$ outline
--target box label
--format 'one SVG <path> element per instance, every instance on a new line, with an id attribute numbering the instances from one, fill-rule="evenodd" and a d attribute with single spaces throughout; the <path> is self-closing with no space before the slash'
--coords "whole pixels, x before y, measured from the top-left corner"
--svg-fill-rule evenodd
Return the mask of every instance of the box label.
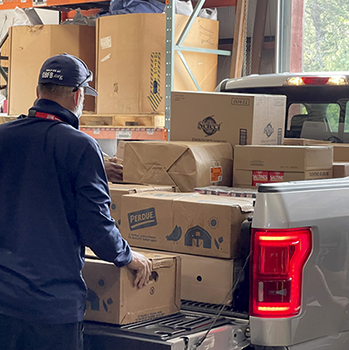
<path id="1" fill-rule="evenodd" d="M 156 226 L 157 224 L 155 209 L 153 206 L 152 208 L 148 208 L 143 210 L 138 211 L 129 213 L 128 214 L 129 227 L 131 231 L 140 229 L 148 227 Z"/>
<path id="2" fill-rule="evenodd" d="M 160 93 L 160 88 L 161 70 L 160 72 L 161 64 L 161 52 L 153 52 L 151 53 L 150 64 L 150 93 L 148 97 L 152 110 L 156 112 L 162 100 L 162 97 Z"/>
<path id="3" fill-rule="evenodd" d="M 268 171 L 253 171 L 252 174 L 252 186 L 257 186 L 262 183 L 267 183 L 268 181 Z"/>
<path id="4" fill-rule="evenodd" d="M 222 181 L 223 177 L 223 171 L 221 166 L 214 166 L 216 167 L 211 167 L 210 171 L 211 175 L 211 183 L 219 182 Z"/>
<path id="5" fill-rule="evenodd" d="M 200 130 L 204 130 L 203 131 L 206 135 L 204 136 L 211 136 L 215 134 L 216 132 L 220 131 L 220 127 L 222 123 L 217 123 L 213 115 L 211 115 L 198 122 L 198 126 L 196 127 Z"/>
<path id="6" fill-rule="evenodd" d="M 284 172 L 282 171 L 253 171 L 252 174 L 252 185 L 254 186 L 258 186 L 259 184 L 266 183 L 281 182 L 285 181 L 284 178 Z"/>
<path id="7" fill-rule="evenodd" d="M 109 36 L 107 37 L 101 38 L 100 41 L 101 48 L 104 49 L 111 48 L 112 45 L 111 40 L 111 36 Z"/>
<path id="8" fill-rule="evenodd" d="M 284 180 L 284 172 L 270 171 L 269 174 L 269 182 L 283 182 Z"/>
<path id="9" fill-rule="evenodd" d="M 245 106 L 249 106 L 250 104 L 250 100 L 245 98 L 232 98 L 231 100 L 231 104 L 234 105 Z"/>

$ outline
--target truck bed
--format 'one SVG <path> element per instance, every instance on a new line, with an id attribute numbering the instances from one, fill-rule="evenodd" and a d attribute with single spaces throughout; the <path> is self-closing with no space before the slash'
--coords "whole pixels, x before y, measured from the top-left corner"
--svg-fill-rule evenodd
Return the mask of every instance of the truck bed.
<path id="1" fill-rule="evenodd" d="M 88 321 L 85 322 L 85 350 L 155 350 L 170 349 L 177 350 L 194 349 L 202 340 L 202 344 L 196 349 L 207 349 L 212 348 L 226 350 L 234 349 L 238 350 L 247 347 L 249 343 L 248 338 L 248 320 L 246 315 L 241 314 L 242 318 L 233 317 L 233 313 L 229 309 L 217 316 L 219 312 L 219 306 L 205 305 L 190 305 L 191 303 L 184 302 L 183 309 L 180 313 L 173 315 L 150 321 L 121 326 L 99 323 Z M 209 312 L 200 312 L 199 309 L 203 310 L 205 309 Z M 189 308 L 197 310 L 191 312 Z"/>

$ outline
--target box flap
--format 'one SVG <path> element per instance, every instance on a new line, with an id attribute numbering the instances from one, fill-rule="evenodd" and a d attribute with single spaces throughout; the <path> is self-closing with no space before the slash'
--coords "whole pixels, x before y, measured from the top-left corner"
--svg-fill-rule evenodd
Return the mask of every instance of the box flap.
<path id="1" fill-rule="evenodd" d="M 158 182 L 162 184 L 166 184 L 171 186 L 175 186 L 176 184 L 166 170 L 166 168 L 160 164 L 153 164 L 144 174 L 139 180 L 139 182 L 144 183 L 154 182 Z"/>
<path id="2" fill-rule="evenodd" d="M 154 257 L 150 258 L 152 262 L 152 266 L 153 270 L 159 269 L 162 268 L 167 268 L 172 266 L 174 262 L 174 261 L 173 257 L 163 258 L 159 258 Z"/>
<path id="3" fill-rule="evenodd" d="M 181 197 L 174 199 L 175 201 L 186 202 L 191 202 L 207 204 L 222 205 L 222 206 L 239 207 L 242 213 L 254 212 L 254 198 L 244 198 L 228 197 L 208 195 L 204 195 L 198 194 L 198 196 L 188 197 Z"/>

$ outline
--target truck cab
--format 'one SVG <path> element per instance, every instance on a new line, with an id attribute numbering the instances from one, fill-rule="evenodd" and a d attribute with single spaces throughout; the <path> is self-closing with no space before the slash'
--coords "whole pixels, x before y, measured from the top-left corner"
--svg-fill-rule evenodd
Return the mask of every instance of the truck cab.
<path id="1" fill-rule="evenodd" d="M 263 94 L 271 94 L 286 95 L 287 99 L 285 122 L 285 137 L 290 138 L 306 138 L 329 141 L 337 143 L 349 143 L 349 72 L 321 72 L 319 73 L 285 73 L 258 75 L 252 75 L 240 78 L 226 79 L 219 83 L 215 90 L 217 92 Z"/>

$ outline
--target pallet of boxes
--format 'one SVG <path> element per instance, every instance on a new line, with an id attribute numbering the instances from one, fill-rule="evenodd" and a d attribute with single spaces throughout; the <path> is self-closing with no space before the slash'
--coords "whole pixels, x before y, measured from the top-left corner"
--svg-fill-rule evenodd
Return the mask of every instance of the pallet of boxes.
<path id="1" fill-rule="evenodd" d="M 82 59 L 92 72 L 94 78 L 90 85 L 100 93 L 97 98 L 86 96 L 84 110 L 80 120 L 80 125 L 104 128 L 117 127 L 130 128 L 130 133 L 135 128 L 164 128 L 164 120 L 165 102 L 166 32 L 166 15 L 153 13 L 135 13 L 129 14 L 99 17 L 96 21 L 96 27 L 78 24 L 62 25 L 13 26 L 9 28 L 8 49 L 9 62 L 8 105 L 8 116 L 16 116 L 27 111 L 36 99 L 35 88 L 40 68 L 43 62 L 51 56 L 63 53 L 69 53 Z M 197 89 L 186 68 L 188 66 L 203 91 L 213 91 L 216 84 L 218 55 L 198 52 L 183 52 L 184 64 L 177 53 L 175 55 L 174 88 L 193 91 Z M 218 21 L 202 18 L 196 18 L 183 44 L 185 46 L 199 47 L 205 49 L 218 49 Z M 175 36 L 177 40 L 188 20 L 189 16 L 175 15 Z M 55 40 L 59 36 L 59 41 Z"/>

